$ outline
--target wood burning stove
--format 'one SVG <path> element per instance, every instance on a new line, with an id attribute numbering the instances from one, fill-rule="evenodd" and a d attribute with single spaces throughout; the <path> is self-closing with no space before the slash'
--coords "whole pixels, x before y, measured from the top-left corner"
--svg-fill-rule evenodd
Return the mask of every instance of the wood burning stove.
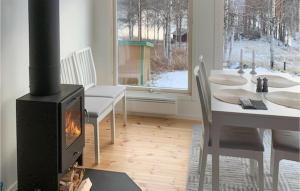
<path id="1" fill-rule="evenodd" d="M 18 163 L 18 187 L 20 191 L 30 191 L 39 189 L 43 191 L 54 191 L 59 189 L 59 181 L 62 175 L 76 162 L 82 163 L 82 155 L 84 144 L 84 87 L 75 85 L 61 85 L 61 93 L 49 96 L 33 96 L 29 94 L 17 99 L 17 141 Z"/>

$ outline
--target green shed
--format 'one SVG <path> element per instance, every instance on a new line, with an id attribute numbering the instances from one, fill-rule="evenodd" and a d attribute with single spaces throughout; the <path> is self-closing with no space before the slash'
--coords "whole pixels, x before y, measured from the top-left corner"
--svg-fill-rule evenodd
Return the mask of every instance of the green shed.
<path id="1" fill-rule="evenodd" d="M 151 48 L 155 47 L 152 42 L 146 41 L 137 41 L 119 40 L 119 69 L 118 67 L 119 74 L 119 83 L 126 85 L 143 85 L 151 79 L 150 55 Z"/>

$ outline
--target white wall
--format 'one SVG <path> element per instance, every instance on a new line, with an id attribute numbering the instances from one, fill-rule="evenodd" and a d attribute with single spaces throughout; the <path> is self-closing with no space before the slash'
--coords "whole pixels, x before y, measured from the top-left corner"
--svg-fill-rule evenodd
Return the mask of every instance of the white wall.
<path id="1" fill-rule="evenodd" d="M 92 0 L 60 0 L 60 30 L 61 34 L 60 38 L 61 42 L 61 55 L 62 57 L 66 56 L 75 50 L 81 49 L 91 45 L 92 23 Z"/>
<path id="2" fill-rule="evenodd" d="M 95 62 L 98 78 L 98 84 L 113 84 L 114 75 L 113 74 L 114 69 L 113 48 L 114 39 L 113 38 L 114 31 L 113 30 L 113 0 L 94 0 L 94 22 L 93 45 L 92 47 L 94 52 Z M 215 62 L 214 53 L 215 48 L 214 33 L 215 35 L 214 26 L 214 15 L 215 5 L 213 0 L 193 0 L 193 42 L 192 53 L 193 67 L 196 65 L 200 54 L 204 55 L 205 60 L 208 65 L 208 69 L 215 68 Z M 196 91 L 196 84 L 193 78 L 192 89 L 192 96 L 178 96 L 178 117 L 185 118 L 199 119 L 201 113 L 200 110 L 200 105 L 198 99 L 198 95 Z"/>
<path id="3" fill-rule="evenodd" d="M 17 0 L 2 0 L 2 68 L 1 72 L 2 74 L 1 78 L 2 92 L 2 119 L 1 124 L 2 128 L 2 132 L 1 136 L 2 140 L 2 170 L 3 180 L 7 188 L 11 186 L 15 183 L 17 174 L 16 173 L 16 131 L 15 108 L 15 99 L 28 91 L 28 24 L 27 1 Z"/>
<path id="4" fill-rule="evenodd" d="M 2 158 L 1 163 L 2 177 L 5 183 L 7 190 L 16 183 L 17 178 L 16 157 L 16 139 L 15 100 L 22 95 L 29 92 L 28 83 L 28 67 L 29 63 L 28 32 L 28 10 L 27 1 L 21 0 L 2 0 L 2 7 L 1 15 L 2 19 L 1 26 L 2 37 L 1 66 L 1 84 L 2 88 L 1 99 L 1 105 L 2 111 L 1 115 L 2 119 L 1 124 L 2 129 L 1 136 Z M 61 0 L 61 56 L 64 56 L 68 54 L 72 51 L 90 45 L 91 30 L 90 26 L 91 22 L 91 0 Z"/>

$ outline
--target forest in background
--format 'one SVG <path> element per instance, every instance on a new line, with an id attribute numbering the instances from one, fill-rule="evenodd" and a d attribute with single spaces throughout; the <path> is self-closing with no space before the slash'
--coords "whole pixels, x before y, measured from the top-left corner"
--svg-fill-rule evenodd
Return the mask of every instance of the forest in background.
<path id="1" fill-rule="evenodd" d="M 290 69 L 296 70 L 294 72 L 298 73 L 300 65 L 300 1 L 298 0 L 225 0 L 224 39 L 224 58 L 227 65 L 236 64 L 239 60 L 239 49 L 246 47 L 250 47 L 256 50 L 258 57 L 258 61 L 261 61 L 260 65 L 271 68 L 282 68 L 284 62 L 290 66 Z"/>
<path id="2" fill-rule="evenodd" d="M 188 0 L 118 0 L 117 17 L 118 15 L 118 25 L 119 33 L 123 33 L 123 36 L 119 36 L 119 40 L 137 40 L 139 41 L 146 40 L 151 42 L 155 45 L 151 53 L 151 67 L 153 74 L 158 74 L 162 72 L 177 70 L 188 70 L 188 52 L 187 40 L 183 40 L 181 37 L 188 34 Z"/>

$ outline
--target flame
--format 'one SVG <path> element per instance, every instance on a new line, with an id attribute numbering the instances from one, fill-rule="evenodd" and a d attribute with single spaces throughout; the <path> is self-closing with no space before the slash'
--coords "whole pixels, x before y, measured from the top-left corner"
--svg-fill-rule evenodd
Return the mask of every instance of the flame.
<path id="1" fill-rule="evenodd" d="M 80 123 L 76 123 L 73 119 L 72 116 L 72 112 L 66 112 L 65 115 L 65 123 L 66 121 L 65 126 L 66 124 L 65 129 L 65 131 L 66 135 L 72 137 L 76 137 L 80 136 L 81 132 L 81 130 Z"/>

